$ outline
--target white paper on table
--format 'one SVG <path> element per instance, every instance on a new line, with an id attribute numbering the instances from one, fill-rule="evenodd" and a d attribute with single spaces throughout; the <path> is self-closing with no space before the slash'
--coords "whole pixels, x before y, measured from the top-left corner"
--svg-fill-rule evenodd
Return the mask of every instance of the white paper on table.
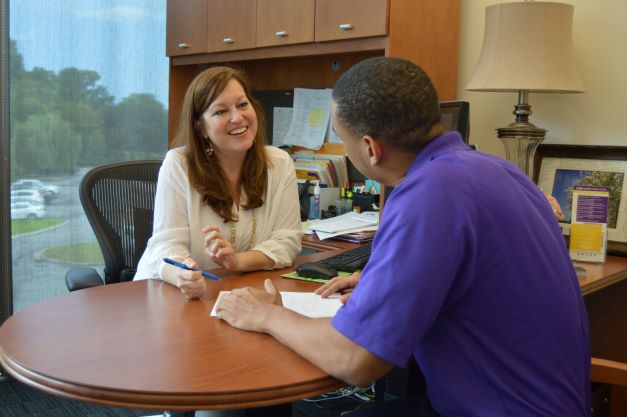
<path id="1" fill-rule="evenodd" d="M 282 298 L 283 306 L 298 313 L 311 318 L 329 317 L 333 317 L 342 305 L 340 299 L 340 294 L 331 294 L 328 298 L 324 298 L 312 292 L 284 292 L 280 292 Z M 211 316 L 217 316 L 216 307 L 224 295 L 231 291 L 221 291 L 211 311 Z"/>
<path id="2" fill-rule="evenodd" d="M 291 123 L 283 144 L 296 145 L 311 149 L 320 149 L 324 141 L 327 132 L 330 116 L 332 89 L 311 89 L 295 88 Z"/>

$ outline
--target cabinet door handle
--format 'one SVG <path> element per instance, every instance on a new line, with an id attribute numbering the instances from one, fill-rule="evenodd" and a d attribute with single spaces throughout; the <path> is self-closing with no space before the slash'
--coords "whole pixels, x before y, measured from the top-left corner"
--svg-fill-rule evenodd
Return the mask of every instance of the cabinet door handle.
<path id="1" fill-rule="evenodd" d="M 223 41 L 224 44 L 233 44 L 234 42 L 234 40 L 232 38 L 228 37 L 226 38 L 224 38 Z"/>
<path id="2" fill-rule="evenodd" d="M 348 23 L 343 23 L 345 24 L 340 24 L 339 27 L 342 30 L 346 31 L 353 30 L 354 26 L 352 24 Z"/>
<path id="3" fill-rule="evenodd" d="M 275 33 L 276 36 L 280 38 L 284 38 L 288 36 L 288 33 L 285 31 L 279 31 Z"/>
<path id="4" fill-rule="evenodd" d="M 183 43 L 179 43 L 178 46 L 179 49 L 186 49 L 190 46 L 186 43 L 182 42 Z"/>

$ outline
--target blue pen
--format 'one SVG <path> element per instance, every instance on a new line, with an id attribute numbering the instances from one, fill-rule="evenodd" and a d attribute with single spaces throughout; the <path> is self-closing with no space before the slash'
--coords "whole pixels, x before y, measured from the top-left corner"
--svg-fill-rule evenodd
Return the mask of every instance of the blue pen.
<path id="1" fill-rule="evenodd" d="M 191 268 L 182 263 L 173 260 L 169 258 L 163 258 L 163 261 L 167 263 L 178 267 L 186 270 L 195 271 L 199 271 Z M 213 274 L 206 271 L 200 271 L 203 277 L 209 278 L 213 280 L 222 281 L 221 278 L 216 275 Z"/>

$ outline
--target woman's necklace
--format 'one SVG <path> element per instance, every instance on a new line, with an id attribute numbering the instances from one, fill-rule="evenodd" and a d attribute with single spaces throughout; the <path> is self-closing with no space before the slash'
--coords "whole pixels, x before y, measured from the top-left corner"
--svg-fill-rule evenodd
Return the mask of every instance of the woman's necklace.
<path id="1" fill-rule="evenodd" d="M 251 250 L 254 246 L 256 238 L 256 224 L 257 220 L 254 212 L 253 210 L 252 217 L 252 232 L 247 251 L 248 250 Z M 230 227 L 231 237 L 230 241 L 233 248 L 235 249 L 236 231 L 236 229 L 235 222 L 230 222 Z"/>

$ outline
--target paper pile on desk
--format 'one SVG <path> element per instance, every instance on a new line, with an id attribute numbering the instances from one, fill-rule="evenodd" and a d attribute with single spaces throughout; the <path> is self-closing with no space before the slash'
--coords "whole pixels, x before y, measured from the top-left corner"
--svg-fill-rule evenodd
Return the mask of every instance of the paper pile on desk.
<path id="1" fill-rule="evenodd" d="M 314 221 L 310 221 L 306 227 L 305 232 L 315 233 L 320 240 L 326 239 L 342 235 L 363 232 L 376 231 L 378 227 L 379 217 L 379 212 L 364 212 L 360 213 L 354 212 L 350 212 L 342 215 L 322 220 Z"/>

